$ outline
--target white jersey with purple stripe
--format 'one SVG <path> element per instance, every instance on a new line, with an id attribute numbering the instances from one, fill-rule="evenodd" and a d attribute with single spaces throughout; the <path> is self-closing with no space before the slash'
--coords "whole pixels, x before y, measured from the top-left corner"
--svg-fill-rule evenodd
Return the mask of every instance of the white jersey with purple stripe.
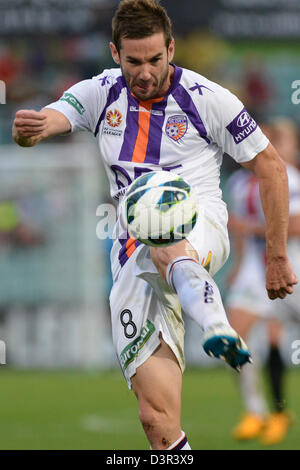
<path id="1" fill-rule="evenodd" d="M 219 85 L 194 72 L 174 66 L 174 77 L 168 93 L 162 98 L 145 101 L 139 101 L 130 91 L 120 69 L 105 70 L 102 74 L 74 85 L 56 102 L 47 106 L 61 112 L 67 117 L 71 124 L 72 131 L 85 130 L 92 132 L 98 140 L 100 152 L 110 183 L 111 196 L 115 199 L 120 199 L 133 180 L 145 172 L 164 170 L 174 171 L 188 181 L 192 185 L 200 200 L 207 207 L 210 201 L 223 207 L 215 213 L 215 222 L 224 225 L 227 220 L 226 207 L 222 200 L 222 194 L 219 186 L 220 178 L 220 168 L 224 152 L 239 162 L 248 162 L 268 146 L 268 140 L 248 113 L 238 98 Z M 125 262 L 137 243 L 131 243 L 126 234 L 118 245 L 121 255 L 117 257 L 121 264 Z"/>

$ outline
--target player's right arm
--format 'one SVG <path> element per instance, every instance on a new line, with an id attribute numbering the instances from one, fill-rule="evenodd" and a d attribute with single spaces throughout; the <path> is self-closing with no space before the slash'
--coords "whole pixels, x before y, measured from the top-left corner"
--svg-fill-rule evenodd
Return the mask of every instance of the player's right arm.
<path id="1" fill-rule="evenodd" d="M 57 135 L 65 134 L 71 131 L 71 124 L 64 114 L 56 110 L 47 108 L 40 111 L 30 110 L 21 110 L 17 111 L 13 123 L 12 134 L 13 138 L 17 144 L 23 147 L 31 147 L 44 140 Z"/>

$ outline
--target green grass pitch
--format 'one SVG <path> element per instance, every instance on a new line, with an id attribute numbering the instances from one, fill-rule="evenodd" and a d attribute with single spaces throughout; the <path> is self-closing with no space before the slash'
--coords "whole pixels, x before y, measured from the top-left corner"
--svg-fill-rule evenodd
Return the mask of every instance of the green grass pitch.
<path id="1" fill-rule="evenodd" d="M 119 370 L 109 372 L 45 371 L 17 371 L 2 366 L 0 370 L 0 449 L 13 450 L 97 449 L 116 450 L 150 449 L 138 419 L 137 406 L 134 394 L 128 390 L 125 380 Z M 236 374 L 223 367 L 212 369 L 187 369 L 184 375 L 183 388 L 182 425 L 188 437 L 192 449 L 264 449 L 257 441 L 242 443 L 235 442 L 231 436 L 231 431 L 241 413 L 241 403 L 236 383 Z M 289 371 L 287 378 L 288 401 L 291 408 L 298 417 L 284 442 L 272 448 L 281 449 L 300 449 L 300 421 L 300 369 L 294 368 Z"/>

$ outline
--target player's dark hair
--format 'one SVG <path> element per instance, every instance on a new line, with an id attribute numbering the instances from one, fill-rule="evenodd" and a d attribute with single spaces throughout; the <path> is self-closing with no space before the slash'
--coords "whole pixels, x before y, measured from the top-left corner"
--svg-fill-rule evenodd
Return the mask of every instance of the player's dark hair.
<path id="1" fill-rule="evenodd" d="M 167 49 L 172 39 L 172 26 L 171 21 L 167 14 L 165 8 L 160 5 L 159 1 L 151 0 L 122 0 L 119 5 L 112 20 L 112 40 L 119 54 L 121 47 L 121 38 L 135 39 L 139 39 L 147 37 L 159 32 L 163 32 L 165 36 L 165 42 Z"/>

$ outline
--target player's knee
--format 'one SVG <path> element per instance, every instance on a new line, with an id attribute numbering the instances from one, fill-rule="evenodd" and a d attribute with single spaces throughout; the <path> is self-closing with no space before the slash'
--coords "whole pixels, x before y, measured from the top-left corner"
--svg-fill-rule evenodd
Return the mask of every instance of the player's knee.
<path id="1" fill-rule="evenodd" d="M 186 239 L 176 244 L 168 246 L 163 248 L 158 248 L 154 247 L 150 249 L 151 258 L 158 271 L 161 276 L 165 278 L 168 265 L 177 258 L 182 256 L 187 257 L 191 257 L 198 261 L 200 260 L 198 254 L 192 246 Z"/>
<path id="2" fill-rule="evenodd" d="M 175 259 L 178 257 L 187 255 L 187 246 L 189 246 L 188 242 L 185 239 L 177 244 L 159 248 L 154 247 L 150 249 L 151 258 L 161 276 L 165 278 L 166 273 L 168 265 Z"/>

